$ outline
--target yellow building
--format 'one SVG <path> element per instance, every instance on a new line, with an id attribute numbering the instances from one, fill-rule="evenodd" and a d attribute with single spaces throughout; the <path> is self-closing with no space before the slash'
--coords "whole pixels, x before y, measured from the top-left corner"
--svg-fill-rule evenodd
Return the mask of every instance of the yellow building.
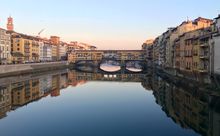
<path id="1" fill-rule="evenodd" d="M 34 37 L 22 34 L 16 33 L 12 33 L 12 44 L 11 48 L 12 56 L 12 62 L 15 63 L 19 63 L 34 62 L 39 60 L 39 47 L 38 42 L 36 37 Z"/>
<path id="2" fill-rule="evenodd" d="M 210 53 L 209 46 L 210 48 L 209 41 L 211 37 L 211 33 L 210 29 L 212 28 L 201 28 L 203 29 L 199 29 L 182 34 L 184 35 L 179 36 L 179 43 L 178 47 L 176 43 L 175 48 L 175 53 L 180 55 L 177 56 L 176 54 L 175 59 L 175 63 L 181 65 L 177 66 L 176 65 L 176 69 L 186 72 L 195 73 L 193 74 L 200 73 L 205 73 L 209 72 L 210 69 L 209 66 L 210 65 L 209 58 Z"/>
<path id="3" fill-rule="evenodd" d="M 57 61 L 59 57 L 59 51 L 60 37 L 56 36 L 52 36 L 51 35 L 50 40 L 52 44 L 52 59 L 53 61 Z"/>
<path id="4" fill-rule="evenodd" d="M 180 36 L 185 33 L 195 30 L 203 28 L 205 28 L 209 27 L 212 23 L 213 21 L 209 19 L 199 17 L 199 18 L 196 19 L 192 21 L 185 21 L 180 25 L 173 29 L 168 39 L 167 40 L 167 44 L 168 42 L 166 49 L 166 67 L 169 68 L 173 67 L 175 65 L 173 64 L 175 61 L 173 55 L 173 47 L 175 40 L 179 38 L 179 36 Z"/>
<path id="5" fill-rule="evenodd" d="M 32 61 L 37 62 L 39 61 L 39 44 L 38 39 L 33 39 L 32 44 Z"/>

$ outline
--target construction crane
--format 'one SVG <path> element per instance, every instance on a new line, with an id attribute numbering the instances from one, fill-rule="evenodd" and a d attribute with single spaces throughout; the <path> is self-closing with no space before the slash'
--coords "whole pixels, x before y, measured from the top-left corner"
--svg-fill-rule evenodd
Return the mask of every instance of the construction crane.
<path id="1" fill-rule="evenodd" d="M 38 34 L 39 38 L 40 36 L 40 34 L 46 29 L 42 29 Z"/>

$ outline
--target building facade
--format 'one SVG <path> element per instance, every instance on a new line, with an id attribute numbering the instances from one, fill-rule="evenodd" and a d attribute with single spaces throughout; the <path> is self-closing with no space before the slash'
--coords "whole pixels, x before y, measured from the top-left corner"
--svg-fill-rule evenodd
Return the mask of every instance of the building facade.
<path id="1" fill-rule="evenodd" d="M 152 67 L 153 52 L 153 46 L 154 40 L 152 39 L 150 39 L 146 41 L 142 46 L 142 50 L 144 50 L 145 51 L 147 64 L 148 67 Z"/>
<path id="2" fill-rule="evenodd" d="M 21 63 L 29 63 L 38 62 L 39 60 L 39 39 L 35 37 L 22 34 L 13 32 L 12 34 L 11 32 L 11 40 L 12 42 L 11 47 L 12 61 L 14 64 Z"/>
<path id="3" fill-rule="evenodd" d="M 218 17 L 214 19 L 213 30 L 214 31 L 213 38 L 211 43 L 212 47 L 211 45 L 211 50 L 213 53 L 212 52 L 211 65 L 211 74 L 215 74 L 220 75 L 220 14 Z"/>
<path id="4" fill-rule="evenodd" d="M 61 42 L 60 43 L 58 46 L 58 60 L 67 60 L 67 43 Z"/>
<path id="5" fill-rule="evenodd" d="M 59 59 L 59 51 L 60 37 L 56 36 L 52 36 L 51 35 L 50 40 L 52 44 L 52 61 L 58 61 Z"/>
<path id="6" fill-rule="evenodd" d="M 39 39 L 35 38 L 33 38 L 32 43 L 32 57 L 31 61 L 34 62 L 39 62 Z"/>
<path id="7" fill-rule="evenodd" d="M 218 47 L 219 43 L 218 39 L 219 37 L 218 33 L 219 27 L 219 17 L 215 18 L 215 22 L 213 25 L 213 20 L 202 18 L 200 17 L 192 21 L 185 21 L 178 26 L 174 28 L 170 28 L 164 33 L 156 38 L 153 43 L 152 64 L 155 68 L 161 68 L 166 72 L 173 75 L 177 75 L 189 77 L 195 77 L 199 80 L 198 74 L 207 75 L 210 73 L 217 73 L 215 72 L 218 68 L 219 59 L 219 52 Z M 214 31 L 215 35 L 212 35 Z"/>
<path id="8" fill-rule="evenodd" d="M 166 68 L 173 68 L 174 66 L 174 44 L 175 40 L 179 38 L 179 36 L 180 36 L 185 33 L 191 31 L 198 29 L 210 27 L 210 25 L 211 25 L 213 21 L 212 20 L 199 17 L 199 18 L 196 19 L 192 21 L 188 21 L 190 20 L 184 22 L 180 25 L 173 29 L 172 28 L 172 32 L 171 32 L 169 37 L 167 38 L 168 42 L 167 40 L 166 53 Z"/>
<path id="9" fill-rule="evenodd" d="M 0 29 L 0 64 L 10 64 L 11 62 L 11 39 L 10 34 L 8 34 L 6 30 L 1 28 Z"/>
<path id="10" fill-rule="evenodd" d="M 39 59 L 41 62 L 45 62 L 52 61 L 52 46 L 50 41 L 46 39 L 41 39 L 39 42 Z"/>

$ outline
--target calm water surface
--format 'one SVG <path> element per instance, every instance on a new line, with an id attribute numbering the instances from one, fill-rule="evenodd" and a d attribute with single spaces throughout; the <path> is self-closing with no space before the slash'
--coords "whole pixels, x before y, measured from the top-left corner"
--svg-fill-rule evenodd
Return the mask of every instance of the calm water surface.
<path id="1" fill-rule="evenodd" d="M 85 73 L 73 71 L 64 71 L 66 70 L 37 75 L 31 75 L 19 77 L 1 79 L 1 88 L 0 130 L 0 135 L 3 136 L 62 136 L 147 136 L 196 136 L 203 135 L 218 136 L 220 133 L 220 116 L 219 111 L 220 99 L 218 93 L 210 95 L 199 91 L 186 89 L 167 82 L 161 78 L 155 75 L 137 74 L 122 74 L 112 75 L 96 73 Z"/>

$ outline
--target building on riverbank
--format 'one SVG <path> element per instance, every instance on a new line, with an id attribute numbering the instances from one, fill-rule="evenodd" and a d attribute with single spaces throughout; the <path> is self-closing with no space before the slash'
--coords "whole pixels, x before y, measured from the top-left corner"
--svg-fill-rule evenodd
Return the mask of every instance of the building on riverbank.
<path id="1" fill-rule="evenodd" d="M 61 37 L 56 36 L 52 36 L 51 35 L 50 40 L 52 44 L 52 60 L 55 61 L 66 60 L 67 58 L 67 43 L 61 41 L 60 38 Z"/>
<path id="2" fill-rule="evenodd" d="M 10 64 L 11 62 L 11 39 L 10 34 L 7 33 L 7 30 L 0 28 L 0 64 Z"/>
<path id="3" fill-rule="evenodd" d="M 60 42 L 59 46 L 58 44 L 58 60 L 67 60 L 67 45 L 68 47 L 67 43 L 63 42 Z"/>
<path id="4" fill-rule="evenodd" d="M 219 16 L 213 20 L 200 17 L 192 21 L 189 20 L 185 21 L 178 26 L 173 28 L 169 28 L 166 32 L 156 38 L 153 43 L 152 60 L 151 60 L 153 67 L 161 69 L 165 72 L 172 75 L 178 75 L 188 77 L 192 79 L 198 79 L 202 75 L 210 76 L 212 74 L 220 73 L 219 58 L 220 46 L 219 48 L 220 42 L 219 34 L 220 22 L 220 16 Z"/>
<path id="5" fill-rule="evenodd" d="M 59 51 L 58 46 L 59 48 L 60 41 L 60 37 L 56 36 L 52 36 L 51 35 L 50 40 L 52 44 L 52 61 L 58 61 L 58 58 L 59 54 L 58 56 Z"/>
<path id="6" fill-rule="evenodd" d="M 146 58 L 147 64 L 148 67 L 152 67 L 153 52 L 153 45 L 154 39 L 149 39 L 148 41 L 147 39 L 145 43 L 143 43 L 142 48 L 142 50 L 144 50 L 146 54 Z"/>
<path id="7" fill-rule="evenodd" d="M 220 76 L 220 15 L 214 19 L 213 30 L 213 36 L 211 44 L 212 45 L 211 48 L 212 53 L 211 56 L 211 73 L 212 75 L 216 74 Z"/>
<path id="8" fill-rule="evenodd" d="M 175 40 L 179 38 L 182 35 L 187 32 L 192 31 L 203 28 L 210 27 L 212 20 L 200 17 L 192 21 L 188 20 L 183 22 L 178 26 L 176 28 L 172 29 L 172 32 L 171 32 L 169 37 L 166 39 L 168 44 L 167 43 L 166 50 L 166 65 L 165 69 L 168 68 L 166 69 L 174 68 L 174 44 Z"/>
<path id="9" fill-rule="evenodd" d="M 211 38 L 211 30 L 209 26 L 208 28 L 204 28 L 193 31 L 192 31 L 185 33 L 178 38 L 175 42 L 174 45 L 174 55 L 175 53 L 174 62 L 174 67 L 177 71 L 182 73 L 185 72 L 188 74 L 192 73 L 195 74 L 202 74 L 206 73 L 206 74 L 210 72 L 210 63 L 209 56 L 211 52 L 210 51 L 210 47 L 209 42 Z"/>
<path id="10" fill-rule="evenodd" d="M 33 38 L 32 39 L 32 52 L 31 57 L 32 55 L 31 61 L 34 62 L 39 62 L 39 39 L 35 37 Z"/>
<path id="11" fill-rule="evenodd" d="M 27 63 L 38 62 L 39 60 L 39 38 L 36 37 L 23 34 L 14 32 L 12 32 L 11 35 L 11 42 L 12 40 L 11 47 L 12 61 L 14 64 L 23 63 Z"/>
<path id="12" fill-rule="evenodd" d="M 204 28 L 210 27 L 211 23 L 213 22 L 212 20 L 199 17 L 199 18 L 196 19 L 192 21 L 188 20 L 181 23 L 179 26 L 170 28 L 165 32 L 161 35 L 157 37 L 154 41 L 153 46 L 153 57 L 152 62 L 155 67 L 164 69 L 165 70 L 170 73 L 174 73 L 172 72 L 175 67 L 175 57 L 176 57 L 174 49 L 175 48 L 175 44 L 179 44 L 178 41 L 179 37 L 180 37 L 185 33 L 199 29 Z M 179 55 L 178 53 L 177 56 Z"/>

